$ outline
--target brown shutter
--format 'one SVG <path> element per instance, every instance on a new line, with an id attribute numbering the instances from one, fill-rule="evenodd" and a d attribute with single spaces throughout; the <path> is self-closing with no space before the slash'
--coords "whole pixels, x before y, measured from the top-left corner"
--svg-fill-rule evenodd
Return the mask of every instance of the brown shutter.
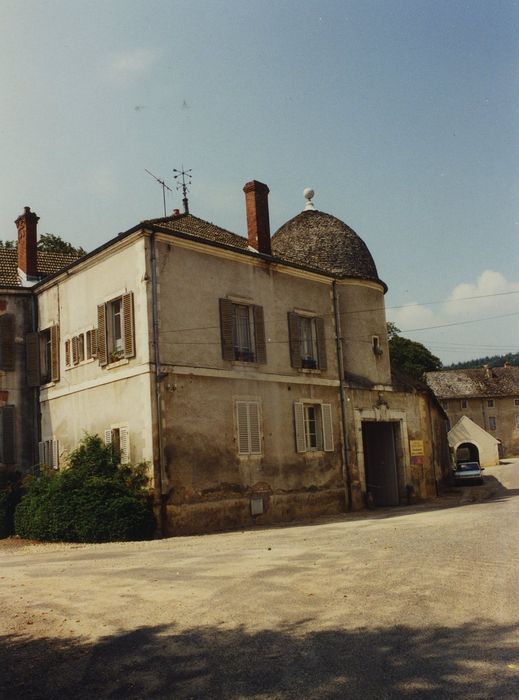
<path id="1" fill-rule="evenodd" d="M 302 368 L 302 363 L 300 337 L 301 324 L 299 315 L 293 312 L 288 312 L 289 342 L 291 366 L 295 368 Z"/>
<path id="2" fill-rule="evenodd" d="M 16 460 L 15 457 L 15 407 L 10 405 L 0 408 L 0 419 L 1 423 L 0 427 L 1 431 L 0 455 L 0 459 L 3 464 L 14 464 Z"/>
<path id="3" fill-rule="evenodd" d="M 326 345 L 325 338 L 324 319 L 320 317 L 315 317 L 315 324 L 317 340 L 318 354 L 318 365 L 319 369 L 323 370 L 327 370 L 327 366 Z"/>
<path id="4" fill-rule="evenodd" d="M 66 340 L 65 343 L 65 363 L 66 367 L 70 367 L 71 354 L 70 352 L 71 348 L 71 344 L 70 340 Z"/>
<path id="5" fill-rule="evenodd" d="M 27 374 L 27 382 L 30 387 L 36 387 L 40 386 L 40 375 L 39 332 L 28 333 L 26 337 L 26 352 Z"/>
<path id="6" fill-rule="evenodd" d="M 233 327 L 233 304 L 231 300 L 219 298 L 220 318 L 222 357 L 225 360 L 234 360 Z"/>
<path id="7" fill-rule="evenodd" d="M 98 326 L 97 332 L 98 338 L 98 352 L 97 352 L 99 363 L 102 367 L 108 364 L 106 321 L 106 304 L 102 304 L 97 306 Z"/>
<path id="8" fill-rule="evenodd" d="M 96 329 L 92 329 L 90 333 L 91 333 L 91 357 L 96 358 L 98 354 L 98 330 Z"/>
<path id="9" fill-rule="evenodd" d="M 260 364 L 266 364 L 267 362 L 266 342 L 264 320 L 263 306 L 253 306 L 255 340 L 256 354 L 255 361 Z"/>
<path id="10" fill-rule="evenodd" d="M 79 362 L 78 341 L 78 337 L 74 336 L 71 341 L 72 349 L 72 361 L 73 365 L 77 365 Z"/>
<path id="11" fill-rule="evenodd" d="M 11 371 L 15 369 L 15 318 L 13 314 L 5 314 L 0 317 L 0 369 L 6 371 Z"/>
<path id="12" fill-rule="evenodd" d="M 322 419 L 323 439 L 323 447 L 324 451 L 334 451 L 333 429 L 331 404 L 321 404 Z"/>
<path id="13" fill-rule="evenodd" d="M 305 428 L 304 421 L 304 408 L 302 402 L 294 402 L 294 417 L 295 433 L 296 451 L 301 453 L 306 451 Z"/>
<path id="14" fill-rule="evenodd" d="M 59 325 L 54 325 L 50 327 L 51 337 L 51 381 L 55 382 L 60 380 L 59 347 L 60 338 L 59 331 Z"/>
<path id="15" fill-rule="evenodd" d="M 122 296 L 123 318 L 123 322 L 124 328 L 123 332 L 124 346 L 124 357 L 127 358 L 135 356 L 135 340 L 134 321 L 133 298 L 133 293 L 129 292 Z"/>

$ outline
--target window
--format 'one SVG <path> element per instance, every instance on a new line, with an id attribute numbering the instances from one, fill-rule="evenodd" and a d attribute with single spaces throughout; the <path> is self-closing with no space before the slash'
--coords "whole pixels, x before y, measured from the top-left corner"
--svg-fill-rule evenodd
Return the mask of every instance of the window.
<path id="1" fill-rule="evenodd" d="M 461 405 L 461 409 L 466 409 L 467 407 L 467 400 L 461 400 L 460 405 Z"/>
<path id="2" fill-rule="evenodd" d="M 91 329 L 86 332 L 86 359 L 88 360 L 97 357 L 97 329 Z"/>
<path id="3" fill-rule="evenodd" d="M 487 407 L 492 408 L 494 407 L 494 401 L 493 399 L 489 399 L 488 401 L 487 399 Z"/>
<path id="4" fill-rule="evenodd" d="M 259 401 L 253 401 L 237 400 L 235 404 L 238 453 L 241 454 L 257 455 L 262 453 L 261 447 L 260 408 Z"/>
<path id="5" fill-rule="evenodd" d="M 15 408 L 12 404 L 0 407 L 0 463 L 7 465 L 16 463 L 15 454 Z"/>
<path id="6" fill-rule="evenodd" d="M 51 382 L 59 381 L 60 376 L 59 355 L 59 326 L 55 325 L 39 332 L 29 333 L 26 337 L 27 378 L 29 386 L 34 387 Z"/>
<path id="7" fill-rule="evenodd" d="M 232 360 L 262 364 L 266 364 L 266 347 L 263 310 L 261 306 L 236 303 L 228 299 L 219 299 L 220 311 L 222 354 L 224 360 Z"/>
<path id="8" fill-rule="evenodd" d="M 372 336 L 372 349 L 374 354 L 378 357 L 380 357 L 383 353 L 383 351 L 380 345 L 380 341 L 379 336 L 374 335 L 376 336 Z"/>
<path id="9" fill-rule="evenodd" d="M 331 404 L 319 404 L 307 402 L 294 402 L 294 409 L 295 432 L 296 442 L 296 452 L 327 451 L 334 451 L 333 431 L 331 408 Z"/>
<path id="10" fill-rule="evenodd" d="M 449 404 L 448 400 L 442 400 L 441 403 L 441 405 L 444 410 L 448 410 Z"/>
<path id="11" fill-rule="evenodd" d="M 133 294 L 130 292 L 98 306 L 97 347 L 96 351 L 100 366 L 104 366 L 124 358 L 134 357 L 135 353 L 135 334 L 134 327 Z M 90 335 L 90 342 L 92 343 L 94 335 Z M 91 344 L 90 351 L 91 353 L 95 345 Z"/>
<path id="12" fill-rule="evenodd" d="M 0 370 L 11 371 L 15 369 L 15 318 L 13 314 L 8 313 L 0 316 Z"/>
<path id="13" fill-rule="evenodd" d="M 105 430 L 105 445 L 111 445 L 114 454 L 120 464 L 128 464 L 130 461 L 130 449 L 129 430 L 127 425 L 121 425 Z"/>
<path id="14" fill-rule="evenodd" d="M 497 421 L 495 416 L 489 416 L 488 418 L 489 430 L 495 431 L 497 427 Z"/>
<path id="15" fill-rule="evenodd" d="M 515 398 L 517 399 L 514 399 L 514 405 L 515 407 L 519 407 L 519 399 Z"/>
<path id="16" fill-rule="evenodd" d="M 288 312 L 289 341 L 291 364 L 292 367 L 300 369 L 318 369 L 325 370 L 327 367 L 324 328 L 324 323 L 323 319 L 319 317 L 299 314 L 295 312 Z"/>
<path id="17" fill-rule="evenodd" d="M 39 463 L 53 469 L 59 469 L 59 442 L 54 439 L 50 439 L 38 443 L 39 453 Z"/>

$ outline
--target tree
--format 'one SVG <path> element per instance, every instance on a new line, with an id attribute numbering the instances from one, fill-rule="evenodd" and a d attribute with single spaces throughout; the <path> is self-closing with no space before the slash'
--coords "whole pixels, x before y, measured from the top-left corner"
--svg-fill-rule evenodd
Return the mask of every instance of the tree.
<path id="1" fill-rule="evenodd" d="M 440 359 L 432 354 L 423 344 L 400 336 L 399 334 L 400 330 L 394 323 L 389 322 L 387 325 L 389 350 L 392 366 L 413 377 L 419 380 L 423 378 L 424 373 L 430 371 L 436 371 L 442 368 L 442 363 Z"/>
<path id="2" fill-rule="evenodd" d="M 40 236 L 37 246 L 40 251 L 64 253 L 71 254 L 75 254 L 79 256 L 85 255 L 86 251 L 81 247 L 74 247 L 72 244 L 65 241 L 59 236 L 51 233 L 45 233 Z"/>

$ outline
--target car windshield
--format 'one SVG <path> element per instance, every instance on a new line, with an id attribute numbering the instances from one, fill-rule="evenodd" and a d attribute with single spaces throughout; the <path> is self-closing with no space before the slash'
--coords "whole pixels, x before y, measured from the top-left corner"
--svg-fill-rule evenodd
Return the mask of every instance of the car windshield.
<path id="1" fill-rule="evenodd" d="M 476 462 L 470 462 L 468 463 L 459 464 L 456 470 L 463 471 L 468 471 L 479 470 L 479 464 Z"/>

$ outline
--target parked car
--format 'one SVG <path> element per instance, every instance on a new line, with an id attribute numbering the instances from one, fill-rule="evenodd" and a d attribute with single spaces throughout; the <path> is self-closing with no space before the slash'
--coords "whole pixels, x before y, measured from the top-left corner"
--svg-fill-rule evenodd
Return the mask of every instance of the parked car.
<path id="1" fill-rule="evenodd" d="M 455 483 L 471 482 L 472 481 L 481 484 L 483 483 L 483 477 L 482 472 L 485 468 L 481 468 L 478 462 L 473 461 L 471 462 L 464 462 L 458 463 L 454 471 L 454 479 Z"/>

